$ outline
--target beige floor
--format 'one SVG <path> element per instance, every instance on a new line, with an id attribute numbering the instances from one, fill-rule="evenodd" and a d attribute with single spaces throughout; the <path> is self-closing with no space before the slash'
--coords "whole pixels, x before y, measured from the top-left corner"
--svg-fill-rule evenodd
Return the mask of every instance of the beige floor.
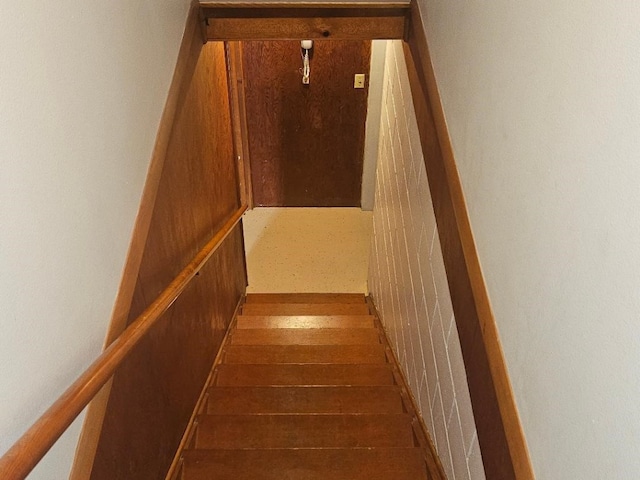
<path id="1" fill-rule="evenodd" d="M 372 215 L 357 208 L 257 208 L 246 213 L 243 221 L 249 283 L 248 292 L 280 293 L 287 292 L 342 292 L 367 293 L 367 275 L 372 224 Z"/>

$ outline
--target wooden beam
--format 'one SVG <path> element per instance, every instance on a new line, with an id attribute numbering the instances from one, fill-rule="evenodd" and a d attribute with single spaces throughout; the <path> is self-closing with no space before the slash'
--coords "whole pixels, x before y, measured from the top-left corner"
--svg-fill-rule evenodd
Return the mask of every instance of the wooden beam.
<path id="1" fill-rule="evenodd" d="M 319 7 L 315 5 L 278 7 L 271 3 L 266 5 L 252 8 L 233 6 L 223 7 L 219 5 L 213 6 L 201 4 L 201 13 L 205 26 L 206 36 L 209 41 L 218 40 L 288 40 L 311 39 L 362 40 L 381 39 L 404 39 L 409 10 L 406 5 L 399 7 L 397 3 L 387 4 L 379 4 L 376 8 L 356 6 L 342 6 Z"/>

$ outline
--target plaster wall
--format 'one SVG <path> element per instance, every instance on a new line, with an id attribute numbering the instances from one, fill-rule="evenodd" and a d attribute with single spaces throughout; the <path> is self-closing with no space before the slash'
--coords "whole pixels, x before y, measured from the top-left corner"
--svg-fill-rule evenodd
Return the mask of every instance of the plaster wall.
<path id="1" fill-rule="evenodd" d="M 382 98 L 385 59 L 387 44 L 387 40 L 373 40 L 371 47 L 371 59 L 369 77 L 369 86 L 364 149 L 361 206 L 363 210 L 369 211 L 373 209 L 375 185 L 375 178 L 378 155 L 379 134 Z"/>
<path id="2" fill-rule="evenodd" d="M 637 403 L 640 396 L 640 293 L 640 188 L 640 29 L 640 3 L 630 0 L 609 4 L 592 0 L 520 2 L 509 1 L 419 0 L 423 11 L 434 66 L 481 261 L 537 477 L 541 479 L 630 479 L 640 477 L 640 410 Z"/>
<path id="3" fill-rule="evenodd" d="M 66 0 L 51 2 L 28 0 L 17 2 L 2 1 L 0 7 L 0 180 L 0 407 L 0 455 L 5 451 L 101 351 L 125 259 L 156 134 L 174 67 L 189 5 L 187 0 L 120 1 Z M 78 420 L 29 478 L 66 478 L 70 469 L 80 425 Z"/>

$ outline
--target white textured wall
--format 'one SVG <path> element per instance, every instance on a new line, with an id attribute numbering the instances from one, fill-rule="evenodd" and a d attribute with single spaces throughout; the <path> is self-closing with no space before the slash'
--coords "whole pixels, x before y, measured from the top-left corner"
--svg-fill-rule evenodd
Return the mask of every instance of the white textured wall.
<path id="1" fill-rule="evenodd" d="M 417 129 L 401 42 L 388 42 L 384 82 L 380 144 L 373 218 L 374 227 L 369 276 L 369 289 L 436 447 L 449 480 L 485 479 L 460 346 L 453 313 Z"/>
<path id="2" fill-rule="evenodd" d="M 430 47 L 481 260 L 537 476 L 541 479 L 640 479 L 640 185 L 640 1 L 623 0 L 613 3 L 591 0 L 516 2 L 509 0 L 474 2 L 462 0 L 419 0 L 425 8 Z"/>
<path id="3" fill-rule="evenodd" d="M 363 210 L 372 211 L 374 202 L 375 177 L 378 154 L 378 145 L 382 99 L 384 69 L 387 40 L 373 40 L 371 46 L 371 62 L 369 76 L 367 112 L 364 151 L 361 199 L 361 206 Z"/>
<path id="4" fill-rule="evenodd" d="M 189 4 L 188 0 L 123 1 L 65 0 L 53 2 L 0 0 L 0 8 L 0 255 L 0 454 L 4 452 L 100 352 L 118 286 L 160 118 L 173 70 Z M 79 427 L 79 421 L 32 478 L 66 478 L 72 460 Z"/>

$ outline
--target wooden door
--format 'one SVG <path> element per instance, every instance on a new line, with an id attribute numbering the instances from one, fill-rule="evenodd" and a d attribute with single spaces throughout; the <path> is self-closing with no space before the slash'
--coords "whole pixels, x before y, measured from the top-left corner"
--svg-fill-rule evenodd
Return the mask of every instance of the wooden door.
<path id="1" fill-rule="evenodd" d="M 371 41 L 314 41 L 310 65 L 310 85 L 302 84 L 302 59 L 300 41 L 258 41 L 244 42 L 243 54 L 247 118 L 254 205 L 264 206 L 360 206 L 363 157 Z M 354 74 L 366 74 L 365 88 L 354 89 Z"/>

